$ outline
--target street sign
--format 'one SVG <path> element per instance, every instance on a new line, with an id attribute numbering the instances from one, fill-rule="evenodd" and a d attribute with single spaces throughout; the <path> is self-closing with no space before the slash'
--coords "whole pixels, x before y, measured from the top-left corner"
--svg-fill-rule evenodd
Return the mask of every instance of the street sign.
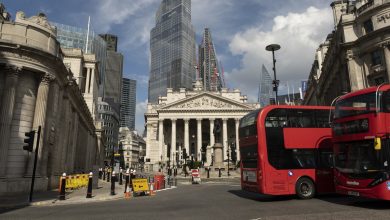
<path id="1" fill-rule="evenodd" d="M 146 178 L 136 178 L 132 180 L 133 187 L 133 191 L 136 192 L 138 192 L 149 191 L 149 187 L 148 182 Z"/>

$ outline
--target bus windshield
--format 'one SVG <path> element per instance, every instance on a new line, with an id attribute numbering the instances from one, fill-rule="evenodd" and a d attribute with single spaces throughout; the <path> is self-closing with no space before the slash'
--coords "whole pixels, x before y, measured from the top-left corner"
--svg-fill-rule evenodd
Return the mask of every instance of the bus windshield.
<path id="1" fill-rule="evenodd" d="M 381 151 L 375 150 L 373 140 L 363 140 L 365 141 L 360 141 L 345 143 L 341 143 L 335 144 L 335 167 L 340 171 L 344 173 L 354 174 L 363 178 L 370 176 L 370 172 L 374 175 L 378 172 L 388 167 L 388 162 Z"/>
<path id="2" fill-rule="evenodd" d="M 337 118 L 335 119 L 340 118 L 352 116 L 364 114 L 371 113 L 376 111 L 376 104 L 375 93 L 369 93 L 361 95 L 360 95 L 345 99 L 337 101 L 335 111 L 334 117 Z"/>

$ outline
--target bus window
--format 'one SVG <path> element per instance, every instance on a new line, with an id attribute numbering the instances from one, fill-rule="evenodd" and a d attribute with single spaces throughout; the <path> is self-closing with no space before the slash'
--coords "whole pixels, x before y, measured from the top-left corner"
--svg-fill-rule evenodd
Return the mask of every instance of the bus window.
<path id="1" fill-rule="evenodd" d="M 316 166 L 314 154 L 314 150 L 312 149 L 296 149 L 292 150 L 293 153 L 291 158 L 292 162 L 296 167 L 297 168 L 315 168 Z"/>

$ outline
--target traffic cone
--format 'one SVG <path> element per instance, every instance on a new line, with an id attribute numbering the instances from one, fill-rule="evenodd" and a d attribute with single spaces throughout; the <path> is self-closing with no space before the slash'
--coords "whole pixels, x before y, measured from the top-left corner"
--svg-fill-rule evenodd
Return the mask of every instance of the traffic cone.
<path id="1" fill-rule="evenodd" d="M 150 191 L 149 194 L 150 196 L 154 196 L 155 194 L 154 187 L 154 183 L 151 183 L 150 185 L 150 189 L 149 187 Z"/>

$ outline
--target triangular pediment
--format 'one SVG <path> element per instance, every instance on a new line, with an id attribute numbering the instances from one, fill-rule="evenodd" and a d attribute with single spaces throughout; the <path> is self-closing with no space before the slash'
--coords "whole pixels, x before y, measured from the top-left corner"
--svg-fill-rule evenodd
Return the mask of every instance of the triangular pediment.
<path id="1" fill-rule="evenodd" d="M 185 98 L 169 104 L 160 108 L 162 110 L 219 110 L 236 110 L 243 109 L 247 110 L 252 108 L 244 103 L 241 103 L 231 99 L 210 93 L 204 92 L 197 95 L 187 98 Z"/>

